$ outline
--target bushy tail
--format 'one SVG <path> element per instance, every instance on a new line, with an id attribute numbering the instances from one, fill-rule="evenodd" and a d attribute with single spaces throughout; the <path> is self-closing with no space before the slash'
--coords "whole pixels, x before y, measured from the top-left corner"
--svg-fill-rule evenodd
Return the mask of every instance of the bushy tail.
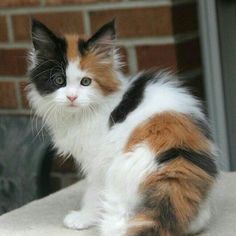
<path id="1" fill-rule="evenodd" d="M 161 208 L 156 212 L 148 210 L 146 212 L 138 213 L 130 222 L 130 226 L 128 231 L 127 236 L 184 236 L 185 234 L 184 225 L 181 225 L 175 214 L 173 209 L 168 200 L 165 202 L 160 203 L 163 204 Z"/>
<path id="2" fill-rule="evenodd" d="M 186 236 L 191 222 L 198 215 L 199 208 L 206 198 L 209 191 L 215 178 L 204 171 L 184 158 L 180 156 L 174 160 L 173 160 L 160 170 L 155 172 L 147 178 L 141 187 L 141 191 L 143 195 L 143 203 L 136 215 L 130 221 L 127 236 Z"/>

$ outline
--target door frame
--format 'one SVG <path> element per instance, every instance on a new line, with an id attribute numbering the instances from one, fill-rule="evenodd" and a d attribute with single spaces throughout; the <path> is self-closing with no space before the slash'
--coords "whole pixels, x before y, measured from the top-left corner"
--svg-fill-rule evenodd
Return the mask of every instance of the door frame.
<path id="1" fill-rule="evenodd" d="M 212 127 L 213 133 L 213 137 L 218 145 L 219 149 L 219 154 L 217 157 L 217 163 L 221 170 L 230 170 L 230 164 L 229 149 L 226 116 L 224 93 L 223 83 L 222 68 L 219 39 L 216 4 L 215 0 L 198 0 L 198 6 L 200 33 L 202 55 L 204 71 L 204 79 L 207 102 L 209 116 Z"/>

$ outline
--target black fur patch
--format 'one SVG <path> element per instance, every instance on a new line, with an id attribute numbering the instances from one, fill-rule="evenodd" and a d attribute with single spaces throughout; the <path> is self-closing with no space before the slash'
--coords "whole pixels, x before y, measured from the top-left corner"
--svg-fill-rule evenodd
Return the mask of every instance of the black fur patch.
<path id="1" fill-rule="evenodd" d="M 79 40 L 78 47 L 81 54 L 81 55 L 85 55 L 91 48 L 95 47 L 99 48 L 100 46 L 103 50 L 103 51 L 107 50 L 109 52 L 113 47 L 113 41 L 115 40 L 116 36 L 115 24 L 115 20 L 113 20 L 104 25 L 92 36 L 86 41 L 82 39 Z"/>
<path id="2" fill-rule="evenodd" d="M 124 121 L 128 115 L 130 113 L 136 109 L 141 102 L 143 98 L 144 94 L 144 91 L 146 87 L 149 83 L 157 81 L 161 77 L 159 76 L 158 76 L 156 72 L 152 71 L 153 72 L 148 72 L 141 74 L 138 78 L 134 80 L 130 87 L 124 95 L 121 101 L 118 105 L 112 112 L 110 116 L 109 121 L 110 127 L 114 125 L 116 123 L 120 123 Z"/>
<path id="3" fill-rule="evenodd" d="M 187 160 L 189 161 L 203 170 L 211 176 L 215 177 L 217 174 L 217 168 L 214 161 L 210 155 L 206 153 L 200 152 L 196 152 L 192 150 L 183 149 L 179 148 L 173 148 L 163 153 L 158 156 L 158 162 L 161 164 L 172 160 L 177 158 L 178 157 L 183 157 Z"/>
<path id="4" fill-rule="evenodd" d="M 36 60 L 37 64 L 29 73 L 31 80 L 35 85 L 37 89 L 41 95 L 45 95 L 53 92 L 61 87 L 66 86 L 66 81 L 65 70 L 67 65 L 66 52 L 67 48 L 66 41 L 62 38 L 58 37 L 39 21 L 33 20 L 32 25 L 32 40 L 35 50 L 36 56 Z M 54 78 L 57 76 L 63 77 L 65 82 L 59 86 L 59 85 L 54 82 Z"/>
<path id="5" fill-rule="evenodd" d="M 207 121 L 200 119 L 199 119 L 195 117 L 191 117 L 194 123 L 198 126 L 200 130 L 207 139 L 212 140 L 213 140 L 211 130 L 209 125 Z"/>
<path id="6" fill-rule="evenodd" d="M 158 227 L 156 226 L 153 227 L 145 228 L 140 232 L 139 231 L 137 235 L 134 236 L 161 236 L 160 233 L 160 231 Z"/>
<path id="7" fill-rule="evenodd" d="M 107 43 L 112 43 L 112 41 L 116 38 L 115 21 L 116 20 L 113 20 L 104 25 L 89 39 L 88 39 L 87 43 L 87 47 L 90 48 L 96 45 L 100 46 L 99 45 L 101 42 L 101 46 Z"/>
<path id="8" fill-rule="evenodd" d="M 174 235 L 179 235 L 179 224 L 174 207 L 171 203 L 170 199 L 167 195 L 163 198 L 157 197 L 158 185 L 156 189 L 151 189 L 145 193 L 143 205 L 144 209 L 144 211 L 153 212 L 154 214 L 153 213 L 154 218 L 153 219 L 155 223 L 157 224 L 149 228 L 144 228 L 143 231 L 139 232 L 137 236 L 144 236 L 148 235 L 152 236 L 157 235 L 162 235 L 161 232 L 168 232 Z"/>

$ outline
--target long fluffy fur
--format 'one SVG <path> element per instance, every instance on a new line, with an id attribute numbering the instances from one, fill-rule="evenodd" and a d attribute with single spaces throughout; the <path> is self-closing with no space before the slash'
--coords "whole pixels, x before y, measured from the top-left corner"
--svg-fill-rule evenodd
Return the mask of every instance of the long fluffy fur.
<path id="1" fill-rule="evenodd" d="M 72 212 L 66 216 L 64 222 L 67 227 L 81 229 L 94 225 L 98 225 L 102 236 L 152 236 L 156 235 L 165 236 L 182 236 L 202 229 L 211 215 L 207 207 L 208 194 L 212 187 L 217 174 L 217 170 L 213 160 L 215 151 L 214 144 L 206 130 L 208 125 L 201 108 L 201 103 L 188 92 L 172 74 L 153 71 L 139 73 L 127 82 L 120 72 L 117 52 L 113 47 L 114 33 L 114 23 L 110 22 L 104 26 L 91 38 L 87 41 L 76 36 L 67 36 L 63 39 L 59 39 L 37 22 L 35 33 L 43 31 L 44 46 L 40 44 L 40 33 L 36 38 L 37 51 L 33 51 L 33 63 L 30 69 L 31 81 L 28 96 L 32 106 L 47 125 L 56 148 L 64 155 L 72 154 L 81 165 L 88 178 L 88 187 L 83 200 L 83 205 L 80 211 Z M 47 72 L 59 63 L 61 76 L 65 74 L 66 82 L 60 86 L 49 83 L 55 76 Z M 53 59 L 40 61 L 44 52 L 47 47 L 55 43 L 63 51 Z M 78 85 L 80 80 L 87 76 L 92 78 L 92 85 L 85 88 Z M 66 97 L 71 94 L 79 98 L 74 103 L 75 108 L 70 108 L 70 103 Z M 55 56 L 55 51 L 50 52 L 50 46 L 48 56 Z M 78 46 L 78 53 L 73 52 Z"/>

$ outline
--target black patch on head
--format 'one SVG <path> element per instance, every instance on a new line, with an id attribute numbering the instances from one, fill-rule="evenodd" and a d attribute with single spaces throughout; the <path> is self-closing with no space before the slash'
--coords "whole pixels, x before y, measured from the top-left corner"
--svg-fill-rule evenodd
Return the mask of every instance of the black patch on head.
<path id="1" fill-rule="evenodd" d="M 120 123 L 124 121 L 128 115 L 130 113 L 136 109 L 143 99 L 145 89 L 148 84 L 152 82 L 155 82 L 161 78 L 161 76 L 156 73 L 157 72 L 152 71 L 141 74 L 138 78 L 136 78 L 132 83 L 127 91 L 123 96 L 122 100 L 121 101 L 118 105 L 112 112 L 110 116 L 109 121 L 110 127 L 112 126 L 116 123 Z"/>
<path id="2" fill-rule="evenodd" d="M 32 40 L 35 51 L 37 64 L 30 72 L 30 76 L 31 80 L 35 85 L 40 94 L 44 95 L 53 92 L 61 87 L 66 86 L 66 80 L 65 71 L 67 64 L 66 54 L 67 46 L 65 39 L 61 38 L 57 36 L 43 24 L 36 20 L 32 20 Z M 63 84 L 59 85 L 55 83 L 55 77 L 58 76 L 63 77 L 65 82 Z"/>
<path id="3" fill-rule="evenodd" d="M 189 161 L 198 167 L 203 170 L 211 176 L 214 177 L 217 175 L 217 168 L 215 163 L 210 154 L 202 152 L 198 152 L 188 149 L 190 150 L 178 148 L 173 148 L 171 149 L 166 151 L 162 153 L 158 156 L 158 161 L 161 165 L 162 164 L 177 158 L 180 157 L 182 157 Z"/>

